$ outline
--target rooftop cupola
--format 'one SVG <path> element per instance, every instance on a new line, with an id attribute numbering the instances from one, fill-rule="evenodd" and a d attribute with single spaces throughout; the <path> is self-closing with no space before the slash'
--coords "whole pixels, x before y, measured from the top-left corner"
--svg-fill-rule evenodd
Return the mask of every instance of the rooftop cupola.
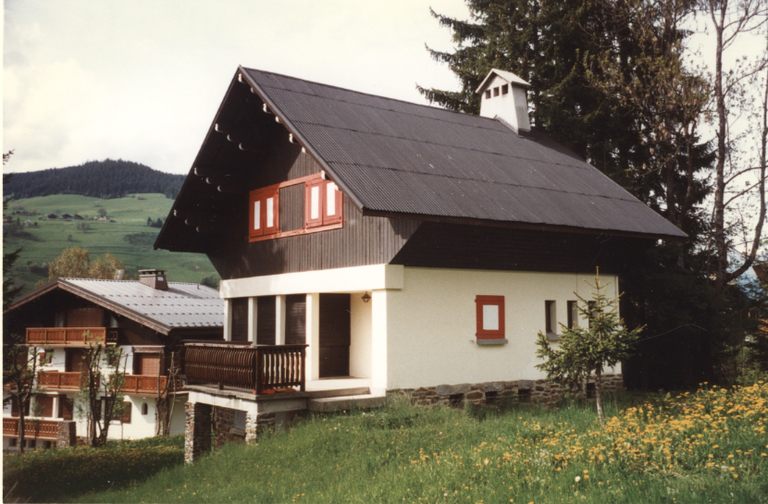
<path id="1" fill-rule="evenodd" d="M 159 290 L 168 290 L 168 285 L 165 273 L 165 271 L 160 269 L 141 269 L 138 271 L 139 275 L 139 282 L 152 288 Z"/>
<path id="2" fill-rule="evenodd" d="M 531 128 L 528 113 L 528 106 L 526 92 L 530 84 L 512 72 L 501 70 L 493 68 L 475 91 L 481 95 L 481 103 L 480 116 L 500 120 L 517 132 L 529 132 Z"/>

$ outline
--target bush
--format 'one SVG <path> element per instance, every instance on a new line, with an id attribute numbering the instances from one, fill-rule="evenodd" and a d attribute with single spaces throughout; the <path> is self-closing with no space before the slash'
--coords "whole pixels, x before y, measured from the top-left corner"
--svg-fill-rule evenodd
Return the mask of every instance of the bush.
<path id="1" fill-rule="evenodd" d="M 21 456 L 7 456 L 4 461 L 3 484 L 5 489 L 4 502 L 19 501 L 56 501 L 77 496 L 87 492 L 105 490 L 122 486 L 130 482 L 144 479 L 165 468 L 183 463 L 183 439 L 178 438 L 162 438 L 124 443 L 110 443 L 107 448 L 96 449 L 85 447 L 29 452 Z"/>

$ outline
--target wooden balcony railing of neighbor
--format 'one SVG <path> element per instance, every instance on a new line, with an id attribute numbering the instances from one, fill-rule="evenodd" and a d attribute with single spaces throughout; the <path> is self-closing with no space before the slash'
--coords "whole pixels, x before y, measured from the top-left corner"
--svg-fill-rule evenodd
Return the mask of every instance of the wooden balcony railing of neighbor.
<path id="1" fill-rule="evenodd" d="M 81 380 L 81 372 L 42 371 L 38 372 L 38 386 L 45 389 L 66 390 L 77 390 L 80 388 Z"/>
<path id="2" fill-rule="evenodd" d="M 220 388 L 229 387 L 253 390 L 258 395 L 291 390 L 305 391 L 305 358 L 307 345 L 247 345 L 228 343 L 213 343 L 189 342 L 185 343 L 182 369 L 188 384 L 212 385 Z"/>
<path id="3" fill-rule="evenodd" d="M 100 327 L 44 327 L 40 328 L 27 328 L 26 333 L 26 341 L 28 345 L 55 346 L 87 346 L 92 343 L 99 343 L 104 344 L 117 342 L 118 329 L 114 328 Z"/>
<path id="4" fill-rule="evenodd" d="M 165 390 L 168 378 L 167 376 L 145 375 L 140 375 L 126 374 L 121 391 L 126 394 L 157 394 Z"/>
<path id="5" fill-rule="evenodd" d="M 59 431 L 59 421 L 53 420 L 40 420 L 27 418 L 25 421 L 25 438 L 30 439 L 36 439 L 57 440 Z M 6 436 L 18 437 L 19 433 L 18 417 L 3 417 L 3 435 Z"/>

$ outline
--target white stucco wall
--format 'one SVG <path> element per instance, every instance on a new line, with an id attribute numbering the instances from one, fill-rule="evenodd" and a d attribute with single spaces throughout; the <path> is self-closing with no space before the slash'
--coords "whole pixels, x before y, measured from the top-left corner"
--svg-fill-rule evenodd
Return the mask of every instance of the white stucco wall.
<path id="1" fill-rule="evenodd" d="M 565 323 L 567 301 L 577 299 L 573 292 L 578 292 L 583 298 L 590 299 L 593 275 L 531 272 L 512 272 L 419 268 L 405 268 L 403 290 L 380 291 L 379 297 L 385 297 L 387 342 L 385 355 L 374 353 L 373 367 L 382 366 L 382 358 L 386 363 L 386 388 L 393 389 L 466 383 L 545 378 L 544 374 L 536 368 L 536 335 L 545 328 L 545 300 L 556 300 L 557 323 Z M 481 346 L 476 343 L 475 299 L 476 295 L 501 295 L 505 297 L 505 334 L 508 344 L 496 346 Z M 600 278 L 606 286 L 605 295 L 616 297 L 618 280 L 615 276 L 605 275 Z"/>
<path id="2" fill-rule="evenodd" d="M 351 334 L 350 349 L 350 376 L 360 378 L 370 378 L 371 374 L 371 299 L 367 303 L 362 300 L 362 296 L 366 293 L 353 293 L 350 297 L 350 321 L 351 325 L 350 330 Z"/>

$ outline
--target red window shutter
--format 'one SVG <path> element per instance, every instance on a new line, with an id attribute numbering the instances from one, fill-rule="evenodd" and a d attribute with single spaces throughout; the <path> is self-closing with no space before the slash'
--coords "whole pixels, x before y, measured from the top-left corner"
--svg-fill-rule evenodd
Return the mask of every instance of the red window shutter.
<path id="1" fill-rule="evenodd" d="M 342 222 L 342 207 L 343 209 L 342 200 L 343 196 L 336 184 L 327 180 L 323 190 L 324 201 L 323 202 L 323 224 L 328 225 Z M 329 204 L 328 197 L 333 198 L 332 207 Z M 328 211 L 332 209 L 332 213 Z"/>
<path id="2" fill-rule="evenodd" d="M 477 295 L 475 300 L 476 304 L 476 335 L 478 339 L 503 339 L 505 336 L 505 325 L 504 296 Z M 495 318 L 490 319 L 492 313 L 495 314 Z"/>
<path id="3" fill-rule="evenodd" d="M 320 226 L 323 222 L 324 208 L 324 181 L 320 178 L 306 183 L 305 188 L 305 227 L 308 228 Z"/>
<path id="4" fill-rule="evenodd" d="M 273 185 L 251 191 L 249 195 L 249 238 L 255 238 L 266 235 L 275 234 L 279 232 L 279 185 Z"/>

